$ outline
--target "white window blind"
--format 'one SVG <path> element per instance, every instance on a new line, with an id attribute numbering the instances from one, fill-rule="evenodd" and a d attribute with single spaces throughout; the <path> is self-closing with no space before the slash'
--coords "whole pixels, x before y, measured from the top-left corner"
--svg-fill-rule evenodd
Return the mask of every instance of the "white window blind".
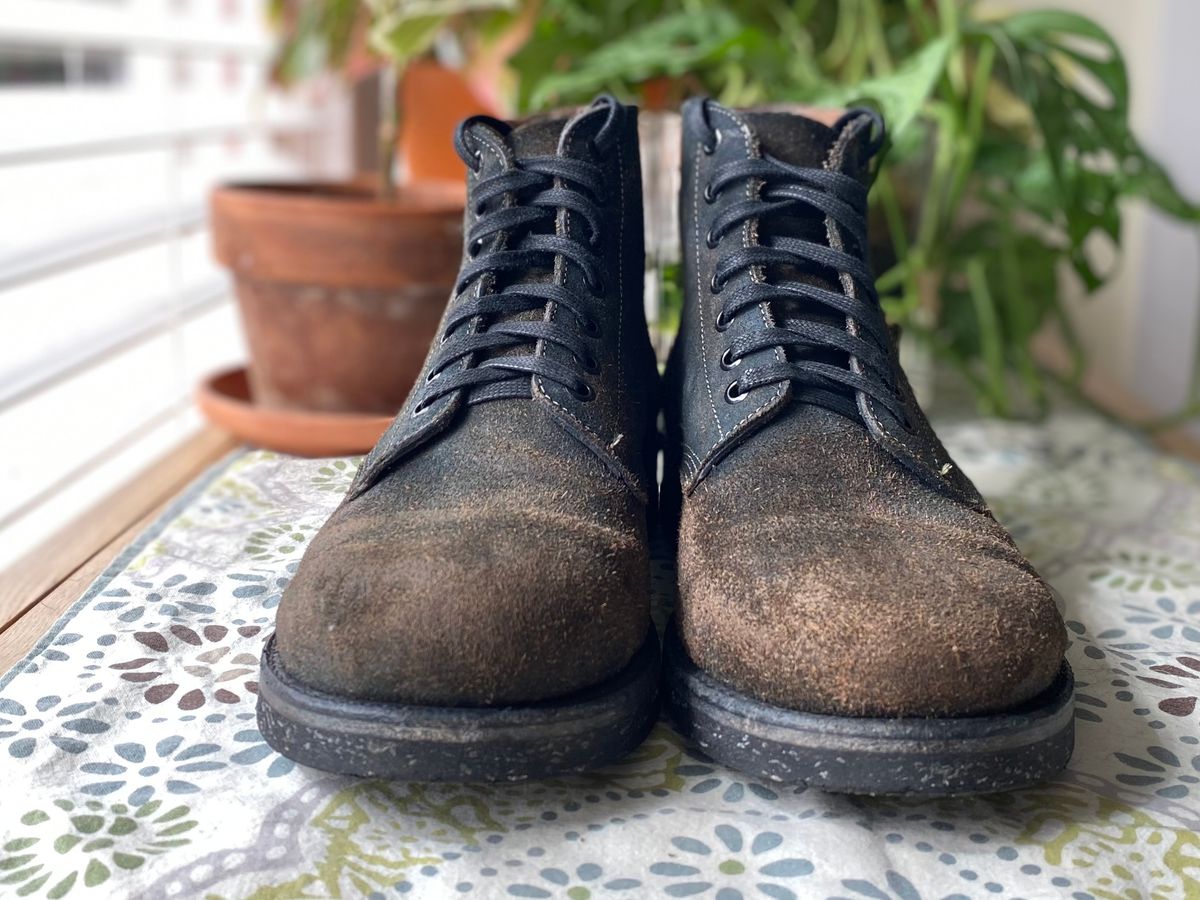
<path id="1" fill-rule="evenodd" d="M 202 375 L 245 358 L 227 276 L 211 261 L 206 218 L 207 193 L 219 180 L 344 176 L 350 165 L 349 104 L 333 83 L 323 83 L 283 95 L 268 84 L 272 36 L 265 18 L 266 0 L 5 0 L 0 5 L 0 571 L 194 431 L 200 424 L 189 397 Z"/>

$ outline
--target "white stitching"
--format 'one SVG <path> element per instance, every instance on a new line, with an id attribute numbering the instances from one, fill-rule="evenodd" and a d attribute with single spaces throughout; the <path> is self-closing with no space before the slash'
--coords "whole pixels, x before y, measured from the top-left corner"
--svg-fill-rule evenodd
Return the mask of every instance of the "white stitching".
<path id="1" fill-rule="evenodd" d="M 618 169 L 617 176 L 620 194 L 619 235 L 617 250 L 618 268 L 618 293 L 619 297 L 617 343 L 617 373 L 618 377 L 617 392 L 617 410 L 621 409 L 621 401 L 623 386 L 623 363 L 622 346 L 624 303 L 623 263 L 624 255 L 624 233 L 626 209 L 625 204 L 623 150 L 620 139 L 617 144 Z"/>
<path id="2" fill-rule="evenodd" d="M 774 402 L 782 399 L 786 391 L 786 384 L 781 382 L 771 398 L 748 414 L 733 427 L 728 435 L 732 438 L 747 424 L 767 412 Z M 742 132 L 746 145 L 747 156 L 758 156 L 758 147 L 752 132 L 746 123 L 729 110 L 722 107 L 714 107 L 714 111 L 725 116 Z M 756 232 L 752 230 L 751 222 L 747 222 L 743 227 L 743 247 L 749 246 L 751 238 L 757 242 Z M 758 305 L 764 326 L 769 327 L 773 324 L 768 305 L 765 301 Z M 718 430 L 721 436 L 708 450 L 706 457 L 710 457 L 725 441 L 725 435 L 718 421 Z M 752 180 L 747 186 L 747 199 L 753 199 L 758 189 Z M 762 273 L 751 270 L 751 278 L 761 283 Z M 706 382 L 708 377 L 708 355 L 704 354 Z M 699 254 L 698 236 L 699 232 L 699 217 L 696 215 L 697 229 L 697 257 Z M 777 348 L 775 352 L 777 358 L 783 361 L 783 351 Z"/>
<path id="3" fill-rule="evenodd" d="M 705 299 L 706 295 L 702 286 L 700 244 L 699 185 L 700 180 L 699 173 L 704 142 L 700 142 L 697 146 L 694 168 L 693 215 L 695 230 L 695 268 L 699 327 L 701 343 L 701 358 L 707 392 L 714 421 L 721 439 L 725 435 L 716 409 L 708 368 L 709 362 L 706 347 L 706 334 L 708 326 L 708 319 Z"/>
<path id="4" fill-rule="evenodd" d="M 825 170 L 829 171 L 840 165 L 846 149 L 861 127 L 848 127 L 843 129 L 837 140 L 831 146 L 824 163 Z M 871 398 L 862 395 L 865 402 L 860 407 L 871 419 L 874 424 L 889 440 L 898 445 L 903 444 L 886 426 L 873 409 Z M 827 235 L 831 247 L 839 251 L 844 250 L 840 229 L 830 216 L 826 216 L 825 222 Z M 857 299 L 857 287 L 853 279 L 847 272 L 839 271 L 839 279 L 847 296 Z M 851 334 L 858 335 L 858 324 L 851 316 L 847 316 L 847 329 Z M 852 356 L 852 363 L 857 361 Z"/>

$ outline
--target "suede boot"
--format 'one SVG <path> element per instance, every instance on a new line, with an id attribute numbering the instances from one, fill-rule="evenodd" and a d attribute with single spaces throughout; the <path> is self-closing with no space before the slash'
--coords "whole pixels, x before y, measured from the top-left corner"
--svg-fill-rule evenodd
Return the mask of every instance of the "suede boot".
<path id="1" fill-rule="evenodd" d="M 654 494 L 653 437 L 658 375 L 643 312 L 643 234 L 636 110 L 603 97 L 574 115 L 507 124 L 485 116 L 469 119 L 457 130 L 456 147 L 469 169 L 464 255 L 458 284 L 417 384 L 391 427 L 364 461 L 345 500 L 315 538 L 280 604 L 276 633 L 265 650 L 258 723 L 268 743 L 292 759 L 328 771 L 408 779 L 499 780 L 582 770 L 619 758 L 639 743 L 655 719 L 659 646 L 648 615 L 647 508 Z"/>
<path id="2" fill-rule="evenodd" d="M 831 124 L 777 109 L 731 111 L 711 101 L 692 101 L 684 108 L 681 225 L 685 305 L 665 384 L 669 447 L 664 495 L 678 525 L 679 608 L 667 641 L 669 701 L 681 730 L 715 758 L 759 777 L 850 792 L 948 794 L 1013 788 L 1043 779 L 1065 766 L 1072 749 L 1072 679 L 1063 657 L 1067 637 L 1052 594 L 935 436 L 903 374 L 866 265 L 866 207 L 870 162 L 882 140 L 883 123 L 875 113 L 854 110 Z"/>

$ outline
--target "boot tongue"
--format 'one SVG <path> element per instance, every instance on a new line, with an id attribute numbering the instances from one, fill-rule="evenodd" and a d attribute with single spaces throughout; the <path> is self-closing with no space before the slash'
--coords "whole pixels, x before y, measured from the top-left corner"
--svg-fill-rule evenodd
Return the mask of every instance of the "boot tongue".
<path id="1" fill-rule="evenodd" d="M 557 154 L 560 138 L 570 119 L 563 118 L 535 119 L 516 126 L 508 135 L 508 140 L 517 159 L 541 156 L 553 156 Z"/>
<path id="2" fill-rule="evenodd" d="M 742 117 L 747 122 L 758 141 L 761 154 L 772 157 L 793 165 L 810 168 L 823 168 L 837 137 L 835 130 L 814 118 L 799 114 L 776 111 L 743 112 Z"/>
<path id="3" fill-rule="evenodd" d="M 536 156 L 575 156 L 575 147 L 594 137 L 609 115 L 608 109 L 600 104 L 582 109 L 572 116 L 562 116 L 534 119 L 518 125 L 508 135 L 509 143 L 518 159 Z"/>

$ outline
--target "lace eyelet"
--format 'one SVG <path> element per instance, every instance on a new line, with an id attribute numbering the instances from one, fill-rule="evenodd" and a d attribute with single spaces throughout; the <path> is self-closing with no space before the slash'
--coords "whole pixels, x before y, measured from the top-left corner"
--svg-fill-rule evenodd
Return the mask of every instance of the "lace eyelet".
<path id="1" fill-rule="evenodd" d="M 705 155 L 712 155 L 723 140 L 723 133 L 719 130 L 713 130 L 713 136 L 709 142 L 702 144 L 702 148 Z"/>
<path id="2" fill-rule="evenodd" d="M 585 335 L 589 337 L 595 338 L 600 336 L 601 332 L 600 326 L 595 320 L 590 317 L 585 315 L 580 317 L 579 324 Z"/>
<path id="3" fill-rule="evenodd" d="M 467 253 L 468 257 L 474 259 L 484 247 L 484 238 L 477 238 L 471 241 L 470 241 L 467 247 Z"/>
<path id="4" fill-rule="evenodd" d="M 412 417 L 415 418 L 425 415 L 431 407 L 431 404 L 423 400 L 422 400 L 417 403 L 412 412 Z"/>
<path id="5" fill-rule="evenodd" d="M 705 184 L 703 194 L 703 198 L 706 203 L 710 205 L 716 201 L 717 197 L 717 193 L 713 190 L 713 186 L 711 182 Z"/>
<path id="6" fill-rule="evenodd" d="M 600 368 L 599 363 L 595 356 L 589 352 L 580 357 L 576 357 L 579 363 L 588 374 L 598 374 Z"/>
<path id="7" fill-rule="evenodd" d="M 425 379 L 425 384 L 429 384 L 441 377 L 442 372 L 440 370 L 436 370 L 430 372 Z"/>
<path id="8" fill-rule="evenodd" d="M 706 235 L 705 240 L 706 246 L 710 249 L 716 249 L 719 245 L 719 240 L 714 233 L 712 229 L 709 229 Z"/>
<path id="9" fill-rule="evenodd" d="M 718 314 L 714 326 L 716 331 L 723 332 L 727 330 L 730 324 L 730 323 L 726 318 L 723 311 Z"/>
<path id="10" fill-rule="evenodd" d="M 569 393 L 579 402 L 591 402 L 595 397 L 595 391 L 588 382 L 581 380 L 577 385 L 568 389 Z"/>
<path id="11" fill-rule="evenodd" d="M 730 349 L 726 349 L 722 355 L 720 362 L 721 368 L 727 371 L 742 365 L 743 361 L 741 357 L 734 359 Z"/>
<path id="12" fill-rule="evenodd" d="M 714 273 L 710 280 L 710 291 L 714 294 L 719 294 L 723 290 L 724 284 L 718 281 L 716 274 Z"/>
<path id="13" fill-rule="evenodd" d="M 477 175 L 482 169 L 482 151 L 479 149 L 475 149 L 473 154 L 475 162 L 475 164 L 472 168 Z"/>
<path id="14" fill-rule="evenodd" d="M 603 295 L 606 291 L 605 280 L 600 276 L 593 278 L 585 278 L 587 286 L 590 292 L 595 295 Z"/>
<path id="15" fill-rule="evenodd" d="M 728 403 L 737 403 L 743 401 L 748 397 L 748 393 L 742 393 L 738 391 L 738 381 L 736 379 L 728 385 L 725 394 L 725 398 Z"/>

